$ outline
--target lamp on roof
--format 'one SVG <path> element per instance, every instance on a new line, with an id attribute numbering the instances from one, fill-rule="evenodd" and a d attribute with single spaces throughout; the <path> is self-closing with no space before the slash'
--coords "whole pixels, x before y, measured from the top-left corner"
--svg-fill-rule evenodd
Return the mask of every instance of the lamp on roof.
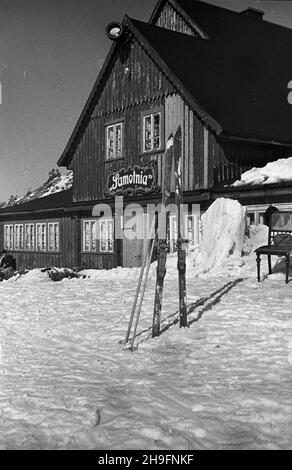
<path id="1" fill-rule="evenodd" d="M 112 22 L 106 26 L 106 33 L 109 39 L 115 41 L 121 36 L 123 32 L 123 28 L 121 24 L 117 22 Z"/>

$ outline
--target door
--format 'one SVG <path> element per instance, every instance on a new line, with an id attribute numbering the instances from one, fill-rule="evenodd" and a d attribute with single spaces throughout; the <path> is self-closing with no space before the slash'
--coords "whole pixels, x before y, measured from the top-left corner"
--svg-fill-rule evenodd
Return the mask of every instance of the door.
<path id="1" fill-rule="evenodd" d="M 146 215 L 144 214 L 142 215 L 137 215 L 134 217 L 124 217 L 124 221 L 123 230 L 124 234 L 123 243 L 123 267 L 139 267 L 142 265 L 144 253 L 143 255 L 145 240 L 143 236 L 146 220 Z"/>

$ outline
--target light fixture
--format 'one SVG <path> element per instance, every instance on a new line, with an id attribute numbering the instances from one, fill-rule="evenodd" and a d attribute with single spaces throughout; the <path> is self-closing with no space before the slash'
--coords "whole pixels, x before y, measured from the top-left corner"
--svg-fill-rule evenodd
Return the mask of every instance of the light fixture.
<path id="1" fill-rule="evenodd" d="M 109 39 L 112 40 L 116 41 L 122 34 L 123 32 L 123 28 L 121 24 L 117 22 L 112 22 L 106 26 L 106 33 Z"/>

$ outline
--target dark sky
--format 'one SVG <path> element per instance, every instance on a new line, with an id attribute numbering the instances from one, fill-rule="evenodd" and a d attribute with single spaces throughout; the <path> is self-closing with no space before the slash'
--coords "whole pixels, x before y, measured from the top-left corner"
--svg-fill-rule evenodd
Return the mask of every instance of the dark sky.
<path id="1" fill-rule="evenodd" d="M 2 91 L 2 102 L 0 106 L 0 201 L 6 200 L 11 194 L 23 195 L 29 188 L 33 188 L 44 182 L 50 169 L 54 167 L 65 146 L 87 98 L 111 44 L 105 35 L 104 28 L 112 20 L 121 20 L 125 14 L 147 22 L 157 0 L 0 0 L 0 80 Z M 253 6 L 266 11 L 265 19 L 292 27 L 292 1 L 220 0 L 210 0 L 208 2 L 239 11 L 249 6 Z"/>

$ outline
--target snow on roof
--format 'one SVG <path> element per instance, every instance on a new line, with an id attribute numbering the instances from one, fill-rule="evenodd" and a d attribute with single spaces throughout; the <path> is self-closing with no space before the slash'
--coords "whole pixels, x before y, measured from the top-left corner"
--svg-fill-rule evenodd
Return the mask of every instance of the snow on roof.
<path id="1" fill-rule="evenodd" d="M 245 185 L 264 185 L 292 181 L 292 157 L 288 158 L 282 159 L 275 160 L 277 161 L 269 162 L 266 166 L 259 168 L 255 167 L 247 171 L 241 175 L 241 180 L 238 180 L 230 186 L 235 187 Z"/>
<path id="2" fill-rule="evenodd" d="M 58 175 L 53 178 L 49 180 L 39 187 L 33 190 L 28 192 L 26 195 L 18 197 L 11 202 L 4 203 L 1 207 L 14 206 L 22 204 L 27 203 L 33 200 L 38 199 L 52 195 L 56 193 L 63 192 L 72 188 L 73 182 L 73 173 L 71 170 L 69 173 L 62 175 Z"/>

